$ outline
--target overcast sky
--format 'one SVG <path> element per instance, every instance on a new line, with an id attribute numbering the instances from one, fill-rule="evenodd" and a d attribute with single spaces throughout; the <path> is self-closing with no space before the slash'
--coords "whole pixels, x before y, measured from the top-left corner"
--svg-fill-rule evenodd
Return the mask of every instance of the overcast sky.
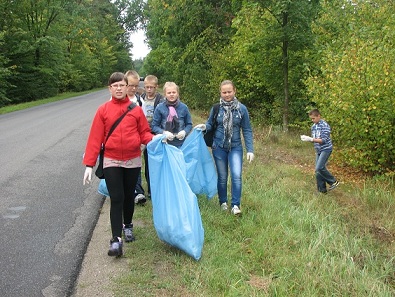
<path id="1" fill-rule="evenodd" d="M 144 42 L 145 36 L 144 31 L 140 30 L 135 33 L 131 35 L 131 40 L 133 44 L 132 54 L 134 59 L 144 58 L 149 52 L 150 51 L 148 47 Z"/>

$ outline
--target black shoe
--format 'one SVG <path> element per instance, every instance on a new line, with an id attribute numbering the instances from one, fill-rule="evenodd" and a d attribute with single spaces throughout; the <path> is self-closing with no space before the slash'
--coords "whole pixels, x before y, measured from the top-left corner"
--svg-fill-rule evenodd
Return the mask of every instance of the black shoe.
<path id="1" fill-rule="evenodd" d="M 114 256 L 119 257 L 123 255 L 123 251 L 122 247 L 123 245 L 122 240 L 123 239 L 119 238 L 114 239 L 110 241 L 110 247 L 108 251 L 108 255 L 110 256 Z"/>
<path id="2" fill-rule="evenodd" d="M 131 227 L 126 227 L 123 229 L 124 239 L 125 237 L 125 242 L 131 242 L 135 240 L 135 237 L 133 233 L 133 228 Z"/>

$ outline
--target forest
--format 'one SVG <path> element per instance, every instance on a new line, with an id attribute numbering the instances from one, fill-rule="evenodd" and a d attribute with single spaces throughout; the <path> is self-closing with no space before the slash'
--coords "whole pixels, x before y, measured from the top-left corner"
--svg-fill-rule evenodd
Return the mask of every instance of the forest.
<path id="1" fill-rule="evenodd" d="M 237 96 L 248 108 L 256 129 L 269 126 L 287 133 L 309 133 L 310 123 L 307 113 L 311 108 L 318 108 L 332 128 L 332 137 L 337 153 L 337 162 L 368 174 L 394 176 L 395 170 L 395 70 L 395 29 L 395 3 L 390 0 L 242 0 L 197 0 L 193 1 L 177 0 L 72 0 L 20 1 L 0 0 L 0 106 L 32 101 L 68 91 L 81 91 L 105 86 L 109 73 L 136 68 L 141 75 L 152 74 L 158 76 L 160 83 L 174 80 L 180 87 L 181 98 L 192 109 L 208 112 L 213 103 L 219 100 L 219 83 L 225 79 L 231 79 L 237 87 Z M 130 53 L 134 44 L 129 35 L 139 29 L 144 29 L 151 52 L 142 60 L 134 60 Z"/>

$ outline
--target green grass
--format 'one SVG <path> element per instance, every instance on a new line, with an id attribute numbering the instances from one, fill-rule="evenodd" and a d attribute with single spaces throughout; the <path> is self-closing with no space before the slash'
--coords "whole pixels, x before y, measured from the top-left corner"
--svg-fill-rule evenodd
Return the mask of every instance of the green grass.
<path id="1" fill-rule="evenodd" d="M 0 108 L 0 114 L 3 114 L 12 112 L 25 109 L 32 107 L 37 106 L 48 103 L 58 101 L 69 98 L 86 94 L 102 89 L 103 88 L 81 92 L 69 92 L 60 94 L 56 96 L 44 99 L 29 102 L 11 105 L 3 107 Z"/>
<path id="2" fill-rule="evenodd" d="M 205 240 L 201 259 L 197 262 L 182 252 L 160 241 L 153 227 L 151 203 L 136 208 L 134 221 L 138 223 L 135 229 L 137 240 L 125 248 L 130 269 L 129 273 L 114 281 L 115 296 L 395 296 L 394 234 L 394 186 L 392 180 L 361 180 L 357 183 L 349 183 L 337 167 L 337 177 L 344 181 L 340 187 L 326 195 L 316 195 L 313 169 L 314 153 L 312 146 L 299 141 L 298 135 L 291 136 L 271 131 L 270 136 L 267 130 L 255 134 L 256 159 L 250 164 L 245 163 L 243 174 L 242 217 L 238 218 L 220 211 L 217 196 L 208 201 L 205 197 L 198 197 L 202 220 L 205 230 Z M 204 122 L 202 118 L 194 116 L 194 123 Z"/>
<path id="3" fill-rule="evenodd" d="M 329 168 L 342 182 L 338 188 L 326 195 L 317 195 L 314 174 L 314 152 L 311 144 L 302 143 L 296 135 L 285 135 L 274 129 L 255 129 L 255 159 L 253 163 L 244 165 L 243 174 L 242 217 L 238 218 L 220 211 L 216 195 L 211 201 L 202 196 L 198 198 L 205 234 L 202 258 L 197 262 L 181 251 L 160 241 L 153 226 L 151 202 L 143 207 L 137 206 L 134 218 L 136 241 L 128 244 L 125 249 L 129 272 L 113 279 L 112 292 L 117 296 L 311 296 L 395 296 L 395 270 L 394 181 L 390 178 L 371 179 L 352 175 L 349 170 L 330 164 Z M 194 123 L 203 123 L 204 119 L 194 115 Z"/>

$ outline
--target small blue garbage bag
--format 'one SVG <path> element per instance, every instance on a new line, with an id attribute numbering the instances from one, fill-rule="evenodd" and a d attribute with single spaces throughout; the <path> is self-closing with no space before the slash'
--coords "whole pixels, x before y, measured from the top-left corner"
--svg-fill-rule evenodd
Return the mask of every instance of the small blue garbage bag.
<path id="1" fill-rule="evenodd" d="M 180 249 L 196 260 L 200 259 L 202 251 L 204 239 L 204 231 L 196 195 L 192 191 L 186 179 L 186 165 L 182 151 L 176 147 L 162 142 L 163 136 L 152 140 L 147 146 L 149 161 L 150 182 L 152 186 L 151 191 L 151 195 L 153 211 L 153 222 L 159 239 L 171 245 Z"/>
<path id="2" fill-rule="evenodd" d="M 187 181 L 195 195 L 204 194 L 210 199 L 217 194 L 217 174 L 213 158 L 204 140 L 202 131 L 199 129 L 194 129 L 190 135 L 185 140 L 181 148 L 187 168 Z"/>
<path id="3" fill-rule="evenodd" d="M 106 185 L 105 179 L 101 179 L 99 183 L 98 189 L 98 193 L 105 196 L 109 197 L 110 196 Z"/>

